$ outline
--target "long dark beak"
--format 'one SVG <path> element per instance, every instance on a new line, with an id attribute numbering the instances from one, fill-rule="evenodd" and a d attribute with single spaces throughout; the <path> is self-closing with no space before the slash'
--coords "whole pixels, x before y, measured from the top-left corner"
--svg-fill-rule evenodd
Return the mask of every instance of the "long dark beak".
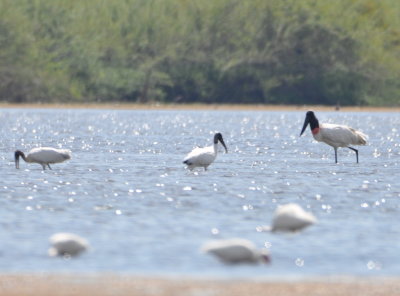
<path id="1" fill-rule="evenodd" d="M 15 163 L 16 169 L 19 169 L 19 157 L 20 157 L 19 153 L 15 153 Z"/>
<path id="2" fill-rule="evenodd" d="M 263 254 L 262 257 L 264 261 L 264 263 L 268 263 L 267 264 L 271 263 L 271 259 L 269 255 L 267 255 Z"/>
<path id="3" fill-rule="evenodd" d="M 219 140 L 225 149 L 225 152 L 228 153 L 228 150 L 226 146 L 222 137 L 219 139 Z"/>
<path id="4" fill-rule="evenodd" d="M 300 135 L 301 136 L 304 132 L 306 128 L 310 122 L 308 117 L 306 116 L 302 129 Z"/>

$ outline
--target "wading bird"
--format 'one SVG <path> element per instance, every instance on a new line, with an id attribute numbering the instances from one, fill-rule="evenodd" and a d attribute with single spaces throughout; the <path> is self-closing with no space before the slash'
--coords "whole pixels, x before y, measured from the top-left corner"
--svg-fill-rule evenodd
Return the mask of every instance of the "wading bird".
<path id="1" fill-rule="evenodd" d="M 242 263 L 258 263 L 260 262 L 269 263 L 270 259 L 268 251 L 265 249 L 257 249 L 253 243 L 245 239 L 233 238 L 234 239 L 229 239 L 213 240 L 205 243 L 201 249 L 204 253 L 209 253 L 215 256 L 225 263 L 235 264 Z"/>
<path id="2" fill-rule="evenodd" d="M 202 148 L 198 147 L 194 149 L 184 158 L 183 163 L 187 165 L 190 170 L 196 167 L 204 167 L 205 170 L 207 170 L 207 167 L 216 159 L 218 147 L 218 140 L 222 144 L 227 154 L 228 151 L 221 134 L 222 133 L 216 133 L 214 136 L 214 144 L 210 146 Z"/>
<path id="3" fill-rule="evenodd" d="M 37 163 L 41 165 L 45 171 L 46 166 L 51 170 L 50 164 L 59 163 L 67 160 L 71 158 L 71 151 L 64 149 L 59 149 L 48 147 L 41 147 L 39 148 L 35 148 L 29 151 L 29 152 L 26 156 L 22 151 L 18 150 L 15 151 L 15 164 L 17 169 L 19 169 L 19 156 L 26 162 L 31 163 Z"/>
<path id="4" fill-rule="evenodd" d="M 50 243 L 52 246 L 48 252 L 50 256 L 76 256 L 85 251 L 89 248 L 89 243 L 83 238 L 75 234 L 69 233 L 56 233 L 49 238 Z"/>
<path id="5" fill-rule="evenodd" d="M 367 136 L 361 132 L 354 129 L 350 127 L 344 125 L 330 124 L 326 123 L 320 124 L 313 111 L 307 111 L 306 116 L 303 127 L 301 131 L 300 136 L 303 134 L 308 124 L 309 124 L 313 136 L 315 140 L 326 143 L 334 148 L 335 154 L 335 163 L 337 163 L 337 149 L 340 147 L 346 147 L 352 150 L 356 153 L 356 159 L 358 164 L 358 150 L 349 145 L 365 145 L 367 140 Z"/>

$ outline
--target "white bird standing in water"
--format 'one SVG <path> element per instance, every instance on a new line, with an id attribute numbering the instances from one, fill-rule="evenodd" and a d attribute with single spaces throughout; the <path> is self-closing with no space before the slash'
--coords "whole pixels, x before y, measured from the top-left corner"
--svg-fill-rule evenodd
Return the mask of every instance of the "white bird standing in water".
<path id="1" fill-rule="evenodd" d="M 334 148 L 335 154 L 335 163 L 337 163 L 337 149 L 340 147 L 346 147 L 352 150 L 356 153 L 356 159 L 358 164 L 358 150 L 349 145 L 365 145 L 367 142 L 367 135 L 350 127 L 344 125 L 330 124 L 326 123 L 320 124 L 313 111 L 307 111 L 306 116 L 303 127 L 301 131 L 300 136 L 302 135 L 306 128 L 309 123 L 309 125 L 313 136 L 315 140 L 326 143 Z"/>
<path id="2" fill-rule="evenodd" d="M 41 165 L 45 171 L 46 166 L 51 170 L 50 164 L 59 163 L 71 159 L 71 151 L 64 149 L 59 149 L 48 147 L 41 147 L 39 148 L 32 148 L 26 156 L 22 151 L 18 150 L 15 151 L 15 164 L 17 169 L 19 169 L 19 156 L 26 162 L 31 163 L 37 163 Z"/>
<path id="3" fill-rule="evenodd" d="M 314 215 L 310 213 L 305 211 L 302 207 L 297 204 L 293 203 L 283 205 L 279 206 L 276 210 L 273 217 L 271 231 L 282 231 L 293 232 L 298 231 L 313 224 L 317 222 L 317 220 Z"/>
<path id="4" fill-rule="evenodd" d="M 71 233 L 56 233 L 49 238 L 50 243 L 52 246 L 48 252 L 50 256 L 63 256 L 67 255 L 71 256 L 75 256 L 85 251 L 89 248 L 89 244 L 87 240 L 75 234 Z"/>
<path id="5" fill-rule="evenodd" d="M 206 253 L 209 253 L 217 257 L 222 261 L 226 263 L 234 264 L 243 263 L 256 263 L 260 262 L 269 263 L 270 261 L 269 252 L 265 249 L 257 249 L 253 243 L 245 239 L 235 238 L 231 239 L 212 240 L 204 244 L 201 250 Z"/>
<path id="6" fill-rule="evenodd" d="M 190 170 L 196 167 L 204 167 L 205 170 L 207 170 L 207 167 L 216 159 L 218 147 L 218 140 L 222 144 L 227 154 L 228 151 L 221 134 L 222 133 L 216 133 L 214 136 L 214 144 L 210 146 L 202 148 L 198 147 L 192 150 L 184 159 L 183 163 L 187 165 Z"/>

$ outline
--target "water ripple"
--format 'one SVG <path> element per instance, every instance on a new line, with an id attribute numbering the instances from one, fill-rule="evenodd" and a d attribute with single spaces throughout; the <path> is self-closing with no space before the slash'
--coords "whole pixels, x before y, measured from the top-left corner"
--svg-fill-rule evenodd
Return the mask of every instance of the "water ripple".
<path id="1" fill-rule="evenodd" d="M 354 162 L 354 152 L 339 148 L 339 164 L 334 164 L 333 149 L 313 140 L 309 132 L 299 139 L 299 134 L 304 118 L 303 112 L 286 112 L 162 111 L 54 110 L 6 109 L 1 112 L 0 172 L 2 176 L 0 218 L 0 267 L 2 271 L 42 271 L 73 270 L 86 271 L 111 270 L 125 272 L 237 275 L 241 276 L 351 274 L 358 275 L 371 274 L 400 275 L 398 255 L 400 229 L 398 219 L 400 213 L 398 176 L 400 160 L 400 117 L 393 113 L 355 113 L 321 112 L 318 117 L 321 121 L 347 124 L 360 129 L 369 135 L 369 146 L 360 147 L 360 164 Z M 273 258 L 273 265 L 266 267 L 245 266 L 232 269 L 199 252 L 199 247 L 209 238 L 245 237 L 260 246 L 268 246 Z M 298 235 L 276 235 L 257 231 L 258 225 L 268 225 L 277 205 L 295 201 L 316 215 L 320 222 Z M 94 249 L 76 260 L 60 261 L 47 257 L 47 237 L 58 231 L 76 232 L 89 240 Z M 53 165 L 53 170 L 42 171 L 40 165 L 21 163 L 21 170 L 14 169 L 13 154 L 14 149 L 28 150 L 42 145 L 66 148 L 73 150 L 73 158 L 68 162 Z M 229 151 L 226 155 L 221 148 L 217 160 L 206 170 L 187 171 L 182 163 L 183 157 L 195 146 L 210 145 L 215 131 L 223 133 Z"/>

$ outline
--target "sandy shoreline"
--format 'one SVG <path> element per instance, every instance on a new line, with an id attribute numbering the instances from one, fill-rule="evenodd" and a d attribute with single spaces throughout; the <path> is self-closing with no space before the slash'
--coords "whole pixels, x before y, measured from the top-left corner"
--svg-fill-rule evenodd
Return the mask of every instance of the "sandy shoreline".
<path id="1" fill-rule="evenodd" d="M 235 104 L 148 104 L 126 103 L 70 103 L 66 104 L 60 103 L 49 103 L 43 104 L 39 103 L 35 104 L 13 104 L 0 102 L 0 108 L 29 108 L 48 109 L 53 108 L 58 109 L 105 109 L 128 110 L 212 110 L 251 111 L 305 111 L 309 110 L 326 111 L 335 111 L 335 106 L 328 106 L 282 105 L 267 105 L 257 104 L 253 105 Z M 350 107 L 344 107 L 340 108 L 340 111 L 349 112 L 400 112 L 400 107 L 366 107 L 352 106 Z"/>
<path id="2" fill-rule="evenodd" d="M 398 278 L 343 278 L 337 279 L 325 278 L 319 278 L 311 280 L 287 281 L 271 280 L 258 281 L 244 280 L 215 280 L 179 278 L 145 277 L 105 274 L 97 275 L 79 275 L 13 274 L 2 274 L 0 278 L 0 296 L 33 295 L 49 296 L 66 295 L 136 295 L 145 296 L 149 295 L 166 296 L 204 296 L 208 295 L 223 296 L 266 296 L 290 296 L 303 295 L 310 296 L 317 295 L 326 296 L 361 295 L 365 296 L 374 295 L 391 296 L 400 295 L 400 282 Z"/>

